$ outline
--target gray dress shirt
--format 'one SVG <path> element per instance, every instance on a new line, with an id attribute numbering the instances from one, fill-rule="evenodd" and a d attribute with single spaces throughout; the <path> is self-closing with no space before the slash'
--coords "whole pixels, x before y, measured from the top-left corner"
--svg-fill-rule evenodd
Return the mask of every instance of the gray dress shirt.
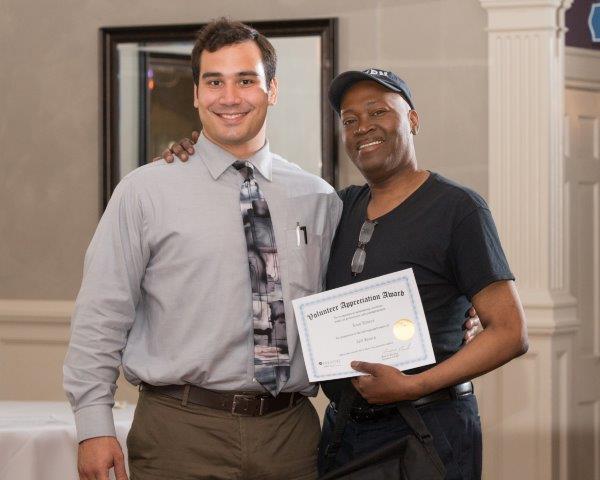
<path id="1" fill-rule="evenodd" d="M 86 253 L 83 279 L 72 320 L 72 335 L 64 366 L 64 386 L 75 413 L 79 441 L 94 437 L 115 434 L 112 412 L 120 365 L 128 381 L 135 385 L 144 382 L 155 385 L 187 383 L 215 390 L 238 391 L 261 391 L 262 387 L 253 380 L 253 330 L 251 293 L 246 242 L 243 232 L 239 200 L 242 176 L 230 165 L 237 159 L 201 135 L 194 155 L 185 163 L 177 161 L 169 166 L 162 160 L 140 167 L 125 177 L 115 190 Z M 291 365 L 290 379 L 283 390 L 312 395 L 318 386 L 308 383 L 291 300 L 322 290 L 332 240 L 341 214 L 342 204 L 332 187 L 320 178 L 306 172 L 269 151 L 268 143 L 248 160 L 255 166 L 255 177 L 269 205 L 279 254 Z M 307 243 L 302 232 L 298 243 L 297 226 L 306 227 Z"/>

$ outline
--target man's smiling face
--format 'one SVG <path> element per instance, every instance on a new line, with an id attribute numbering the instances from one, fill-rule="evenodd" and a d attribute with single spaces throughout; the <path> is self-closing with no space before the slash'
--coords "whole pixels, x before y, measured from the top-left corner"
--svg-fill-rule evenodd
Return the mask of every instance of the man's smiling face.
<path id="1" fill-rule="evenodd" d="M 246 42 L 225 46 L 213 52 L 202 50 L 200 58 L 199 84 L 194 91 L 194 105 L 198 110 L 204 133 L 207 138 L 240 158 L 248 157 L 261 148 L 265 142 L 265 122 L 268 106 L 275 104 L 277 91 L 276 80 L 272 81 L 269 89 L 266 83 L 265 72 L 260 50 L 254 41 Z"/>
<path id="2" fill-rule="evenodd" d="M 345 92 L 341 105 L 342 139 L 347 153 L 353 162 L 367 178 L 377 179 L 406 166 L 407 154 L 412 147 L 411 128 L 411 121 L 418 125 L 418 117 L 401 95 L 390 90 L 373 81 L 366 80 L 356 83 Z"/>

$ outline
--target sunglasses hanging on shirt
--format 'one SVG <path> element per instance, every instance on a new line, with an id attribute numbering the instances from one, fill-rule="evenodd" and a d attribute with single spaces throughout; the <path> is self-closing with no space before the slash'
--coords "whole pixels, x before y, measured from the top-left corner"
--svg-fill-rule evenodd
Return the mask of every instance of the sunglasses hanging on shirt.
<path id="1" fill-rule="evenodd" d="M 358 244 L 353 256 L 351 263 L 351 272 L 354 277 L 363 271 L 366 258 L 366 246 L 371 239 L 377 222 L 375 221 L 371 221 L 367 219 L 362 226 L 359 235 Z"/>

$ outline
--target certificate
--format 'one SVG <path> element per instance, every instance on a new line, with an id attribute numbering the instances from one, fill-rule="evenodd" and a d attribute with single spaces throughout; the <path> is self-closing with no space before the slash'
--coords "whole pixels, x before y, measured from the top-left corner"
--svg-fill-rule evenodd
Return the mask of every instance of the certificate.
<path id="1" fill-rule="evenodd" d="M 292 300 L 309 380 L 315 382 L 362 375 L 350 367 L 350 362 L 356 360 L 391 365 L 402 371 L 434 363 L 435 358 L 422 305 L 412 268 L 400 271 L 295 300 Z"/>

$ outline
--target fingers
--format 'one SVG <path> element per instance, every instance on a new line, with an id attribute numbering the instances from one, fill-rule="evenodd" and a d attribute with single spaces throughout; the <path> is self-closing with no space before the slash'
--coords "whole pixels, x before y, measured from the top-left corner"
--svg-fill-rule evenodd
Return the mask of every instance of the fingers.
<path id="1" fill-rule="evenodd" d="M 371 363 L 367 362 L 363 362 L 353 361 L 352 363 L 351 361 L 351 366 L 354 370 L 372 375 L 376 374 L 378 369 L 376 364 Z"/>
<path id="2" fill-rule="evenodd" d="M 79 480 L 110 480 L 109 473 L 106 468 L 102 469 L 88 469 L 84 471 L 79 471 Z M 116 476 L 117 480 L 121 480 L 122 479 Z M 127 477 L 125 475 L 124 480 L 127 480 Z"/>
<path id="3" fill-rule="evenodd" d="M 88 466 L 79 469 L 79 480 L 109 480 L 109 468 L 105 466 L 96 465 L 94 466 Z M 117 480 L 127 480 L 127 477 L 125 473 L 125 477 L 120 477 L 116 476 Z"/>
<path id="4" fill-rule="evenodd" d="M 476 333 L 482 330 L 483 328 L 480 320 L 479 317 L 475 317 L 470 319 L 466 322 L 464 323 L 468 323 L 468 324 L 467 328 L 471 331 Z"/>
<path id="5" fill-rule="evenodd" d="M 371 363 L 365 362 L 351 361 L 351 367 L 357 371 L 369 374 L 369 375 L 358 376 L 351 379 L 351 381 L 354 387 L 362 397 L 370 403 L 371 401 L 369 395 L 367 394 L 368 386 L 374 378 L 373 374 L 374 375 L 377 370 L 377 365 Z"/>
<path id="6" fill-rule="evenodd" d="M 193 154 L 195 150 L 194 151 L 193 145 L 194 145 L 190 139 L 185 138 L 181 140 L 180 141 L 180 146 L 188 152 L 186 153 Z"/>
<path id="7" fill-rule="evenodd" d="M 471 327 L 467 327 L 463 336 L 464 343 L 468 343 L 475 337 L 475 333 Z"/>
<path id="8" fill-rule="evenodd" d="M 482 331 L 482 327 L 481 322 L 474 307 L 470 307 L 465 313 L 465 318 L 467 318 L 463 325 L 463 329 L 465 330 L 464 336 L 463 336 L 465 343 L 469 343 L 476 335 Z"/>
<path id="9" fill-rule="evenodd" d="M 182 145 L 182 142 L 186 141 L 188 139 L 183 139 L 178 143 L 173 143 L 170 148 L 171 153 L 177 156 L 180 160 L 184 161 L 184 162 L 188 160 L 188 154 Z"/>
<path id="10" fill-rule="evenodd" d="M 184 138 L 179 141 L 179 143 L 172 143 L 167 150 L 162 151 L 162 156 L 152 160 L 154 161 L 164 159 L 168 163 L 172 163 L 176 156 L 182 161 L 184 162 L 188 160 L 190 155 L 195 153 L 194 145 L 197 141 L 200 134 L 196 131 L 192 131 L 192 139 Z"/>
<path id="11" fill-rule="evenodd" d="M 127 473 L 126 473 L 124 457 L 122 453 L 120 453 L 115 455 L 114 460 L 114 469 L 116 480 L 128 480 Z"/>
<path id="12" fill-rule="evenodd" d="M 183 138 L 180 144 L 182 149 L 186 149 L 185 150 L 189 155 L 193 155 L 195 151 L 194 149 L 194 145 L 190 139 L 188 138 Z"/>
<path id="13" fill-rule="evenodd" d="M 167 149 L 162 152 L 162 156 L 157 158 L 152 161 L 163 159 L 168 163 L 172 163 L 174 161 L 174 157 L 172 154 L 170 149 Z"/>
<path id="14" fill-rule="evenodd" d="M 372 376 L 359 376 L 351 379 L 352 384 L 359 394 L 369 403 L 378 403 L 372 393 L 373 381 L 376 379 Z"/>
<path id="15" fill-rule="evenodd" d="M 471 342 L 477 335 L 483 331 L 483 327 L 482 326 L 479 318 L 475 317 L 470 319 L 465 322 L 463 327 L 465 331 L 463 338 L 465 343 Z"/>

